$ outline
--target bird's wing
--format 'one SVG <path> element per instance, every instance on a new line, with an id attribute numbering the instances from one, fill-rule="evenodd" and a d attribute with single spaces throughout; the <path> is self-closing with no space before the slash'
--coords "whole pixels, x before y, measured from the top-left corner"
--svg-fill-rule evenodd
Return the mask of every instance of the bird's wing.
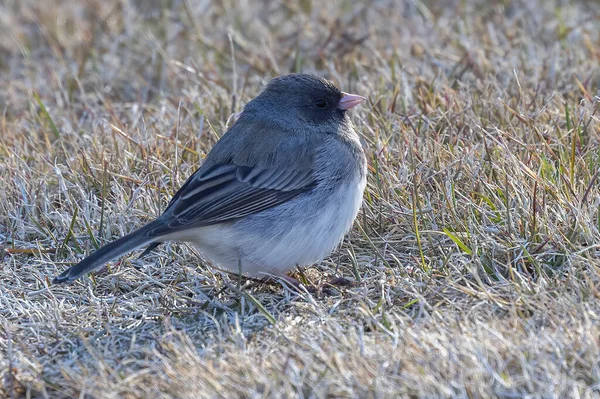
<path id="1" fill-rule="evenodd" d="M 311 163 L 300 168 L 273 168 L 241 166 L 230 163 L 212 165 L 208 168 L 201 168 L 193 175 L 189 179 L 175 195 L 163 215 L 167 223 L 157 230 L 155 234 L 160 235 L 189 228 L 210 225 L 230 221 L 274 207 L 312 189 L 316 182 Z"/>

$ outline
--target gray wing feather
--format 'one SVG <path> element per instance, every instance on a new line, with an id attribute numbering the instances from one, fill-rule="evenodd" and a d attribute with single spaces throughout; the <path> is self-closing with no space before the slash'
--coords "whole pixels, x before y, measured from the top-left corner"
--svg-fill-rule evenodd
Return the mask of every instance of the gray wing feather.
<path id="1" fill-rule="evenodd" d="M 316 182 L 312 169 L 307 165 L 303 168 L 267 169 L 267 168 L 240 166 L 229 163 L 212 166 L 206 170 L 200 169 L 193 175 L 189 179 L 175 195 L 163 215 L 169 222 L 155 230 L 155 235 L 161 235 L 184 229 L 221 223 L 238 219 L 245 216 L 265 210 L 283 203 L 313 188 Z"/>

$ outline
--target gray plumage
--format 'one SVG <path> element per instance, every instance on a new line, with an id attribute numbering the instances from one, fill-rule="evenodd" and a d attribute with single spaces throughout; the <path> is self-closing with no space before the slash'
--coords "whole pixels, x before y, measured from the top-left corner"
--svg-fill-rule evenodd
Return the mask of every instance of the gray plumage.
<path id="1" fill-rule="evenodd" d="M 241 264 L 243 273 L 253 276 L 282 275 L 296 266 L 313 263 L 328 255 L 339 243 L 351 225 L 360 207 L 365 186 L 366 164 L 364 153 L 345 111 L 365 99 L 359 96 L 343 93 L 327 80 L 304 74 L 290 74 L 273 79 L 260 95 L 248 103 L 235 123 L 215 145 L 200 168 L 191 176 L 174 196 L 162 215 L 147 225 L 103 247 L 54 279 L 55 283 L 69 282 L 130 251 L 150 244 L 150 250 L 163 241 L 186 241 L 192 243 L 219 268 L 237 273 Z"/>

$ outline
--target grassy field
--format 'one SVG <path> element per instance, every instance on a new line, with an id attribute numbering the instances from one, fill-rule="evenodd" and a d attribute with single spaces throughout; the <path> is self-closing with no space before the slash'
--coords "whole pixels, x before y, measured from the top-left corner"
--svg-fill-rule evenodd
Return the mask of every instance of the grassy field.
<path id="1" fill-rule="evenodd" d="M 0 8 L 0 397 L 161 398 L 237 397 L 562 397 L 584 398 L 600 396 L 600 3 L 595 2 L 525 0 L 517 1 L 281 1 L 104 0 L 2 0 Z M 281 286 L 245 284 L 217 273 L 188 245 L 168 244 L 141 261 L 136 252 L 69 286 L 50 286 L 51 278 L 100 245 L 155 218 L 225 130 L 230 116 L 258 93 L 269 78 L 293 71 L 314 73 L 333 79 L 342 89 L 367 96 L 369 100 L 351 112 L 369 158 L 369 181 L 361 214 L 340 250 L 299 276 L 317 288 L 314 293 Z M 335 276 L 355 280 L 354 286 L 331 288 L 325 283 Z"/>

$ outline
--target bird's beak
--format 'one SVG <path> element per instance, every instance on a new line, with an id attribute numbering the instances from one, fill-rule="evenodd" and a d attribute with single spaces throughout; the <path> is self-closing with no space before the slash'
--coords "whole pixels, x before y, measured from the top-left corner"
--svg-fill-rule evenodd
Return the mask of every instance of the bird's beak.
<path id="1" fill-rule="evenodd" d="M 359 95 L 342 92 L 342 97 L 339 102 L 338 107 L 339 109 L 344 110 L 344 111 L 354 107 L 362 102 L 367 99 L 364 97 Z"/>

